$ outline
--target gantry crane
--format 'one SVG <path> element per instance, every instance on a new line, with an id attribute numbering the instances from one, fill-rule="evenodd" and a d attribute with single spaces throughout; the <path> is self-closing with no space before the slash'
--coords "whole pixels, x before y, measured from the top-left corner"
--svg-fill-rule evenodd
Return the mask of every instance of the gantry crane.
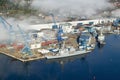
<path id="1" fill-rule="evenodd" d="M 116 27 L 116 30 L 119 26 L 120 28 L 120 18 L 117 18 L 117 19 L 113 21 L 113 26 Z"/>
<path id="2" fill-rule="evenodd" d="M 63 31 L 62 26 L 59 26 L 57 33 L 57 39 L 59 46 L 60 49 L 63 43 L 63 39 L 64 40 L 61 35 L 63 34 Z"/>
<path id="3" fill-rule="evenodd" d="M 3 27 L 7 32 L 9 36 L 9 38 L 8 43 L 11 44 L 12 42 L 12 37 L 15 37 L 15 32 L 12 25 L 6 21 L 3 17 L 0 16 L 0 21 L 3 25 Z"/>
<path id="4" fill-rule="evenodd" d="M 24 40 L 24 46 L 22 50 L 21 51 L 22 53 L 30 55 L 34 55 L 33 54 L 30 48 L 29 44 L 29 40 L 27 39 L 30 39 L 28 34 L 23 31 L 20 27 L 21 26 L 17 25 L 18 29 L 19 29 L 20 33 L 22 36 Z"/>
<path id="5" fill-rule="evenodd" d="M 52 29 L 58 29 L 58 25 L 57 25 L 53 14 L 52 13 L 50 14 L 52 17 L 54 25 L 52 25 Z"/>

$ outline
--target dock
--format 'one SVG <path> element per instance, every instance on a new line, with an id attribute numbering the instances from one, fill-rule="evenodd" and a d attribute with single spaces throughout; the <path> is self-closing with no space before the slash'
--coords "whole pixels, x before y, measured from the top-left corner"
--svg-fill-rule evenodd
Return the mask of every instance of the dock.
<path id="1" fill-rule="evenodd" d="M 71 46 L 77 50 L 78 50 L 79 46 L 82 45 L 87 46 L 91 46 L 91 44 L 96 44 L 96 37 L 92 31 L 93 34 L 91 34 L 91 30 L 95 30 L 96 33 L 99 33 L 100 31 L 100 29 L 103 28 L 105 33 L 113 32 L 115 28 L 112 26 L 111 26 L 110 22 L 108 25 L 105 21 L 106 25 L 106 27 L 103 27 L 103 23 L 101 23 L 98 24 L 99 20 L 91 20 L 93 21 L 92 22 L 96 23 L 95 26 L 88 24 L 90 22 L 88 19 L 87 23 L 83 21 L 82 24 L 84 23 L 84 25 L 76 26 L 79 22 L 73 22 L 70 24 L 75 24 L 74 25 L 74 26 L 72 25 L 71 28 L 70 32 L 66 32 L 70 27 L 67 26 L 69 28 L 64 28 L 65 27 L 64 25 L 62 30 L 62 27 L 55 31 L 55 30 L 51 28 L 52 29 L 44 29 L 40 31 L 32 31 L 26 32 L 23 30 L 22 30 L 20 26 L 17 26 L 18 30 L 17 30 L 11 34 L 11 33 L 8 35 L 12 37 L 10 39 L 6 39 L 5 42 L 2 42 L 1 40 L 0 47 L 0 54 L 3 54 L 18 60 L 24 62 L 36 60 L 41 59 L 45 59 L 45 54 L 41 54 L 44 53 L 46 53 L 39 50 L 44 49 L 49 50 L 51 48 L 61 48 L 59 47 L 63 46 L 67 48 L 71 47 Z M 2 21 L 9 25 L 8 27 L 8 29 L 10 25 L 11 26 L 6 20 L 2 18 Z M 80 40 L 80 36 L 82 38 L 83 36 L 83 40 Z M 62 32 L 60 31 L 65 31 L 65 33 Z M 120 32 L 119 30 L 115 32 Z M 93 27 L 88 27 L 88 26 L 92 26 Z M 81 33 L 84 31 L 84 34 Z M 107 21 L 110 20 L 109 18 Z M 63 44 L 64 42 L 64 45 L 60 45 Z M 50 53 L 49 51 L 47 54 Z M 13 29 L 15 28 L 13 27 L 12 27 Z M 8 31 L 9 32 L 13 30 Z M 62 38 L 63 36 L 64 38 L 64 39 Z M 114 20 L 110 21 L 111 22 Z M 101 26 L 101 24 L 102 24 L 102 27 Z M 17 31 L 18 33 L 15 32 Z M 48 34 L 50 35 L 45 35 Z M 80 22 L 81 23 L 81 20 Z M 92 38 L 89 38 L 90 37 Z"/>
<path id="2" fill-rule="evenodd" d="M 43 54 L 37 53 L 34 52 L 34 54 L 30 56 L 30 55 L 23 54 L 17 51 L 13 52 L 12 52 L 9 50 L 5 48 L 1 48 L 0 50 L 0 54 L 3 54 L 10 57 L 18 60 L 24 62 L 32 61 L 42 59 L 46 58 L 42 55 Z"/>

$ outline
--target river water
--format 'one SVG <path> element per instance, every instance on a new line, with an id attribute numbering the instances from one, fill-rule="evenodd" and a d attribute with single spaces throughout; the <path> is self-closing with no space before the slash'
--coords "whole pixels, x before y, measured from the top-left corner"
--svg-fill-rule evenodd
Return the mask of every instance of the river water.
<path id="1" fill-rule="evenodd" d="M 90 53 L 83 55 L 76 56 L 68 58 L 53 60 L 38 60 L 24 63 L 6 56 L 1 54 L 0 55 L 0 80 L 120 80 L 120 36 L 111 34 L 106 36 L 106 44 L 101 46 L 96 45 L 96 48 Z"/>

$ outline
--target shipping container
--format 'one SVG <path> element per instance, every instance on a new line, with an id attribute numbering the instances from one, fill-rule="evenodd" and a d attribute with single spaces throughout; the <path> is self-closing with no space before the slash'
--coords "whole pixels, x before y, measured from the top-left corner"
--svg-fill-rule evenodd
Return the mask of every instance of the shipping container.
<path id="1" fill-rule="evenodd" d="M 23 49 L 24 45 L 23 43 L 13 43 L 12 45 L 14 48 L 15 49 L 19 51 L 19 50 Z"/>
<path id="2" fill-rule="evenodd" d="M 5 48 L 6 46 L 6 44 L 0 44 L 0 48 Z"/>
<path id="3" fill-rule="evenodd" d="M 50 44 L 54 44 L 57 43 L 57 40 L 49 40 L 51 41 L 46 41 L 41 43 L 41 46 L 46 46 Z"/>

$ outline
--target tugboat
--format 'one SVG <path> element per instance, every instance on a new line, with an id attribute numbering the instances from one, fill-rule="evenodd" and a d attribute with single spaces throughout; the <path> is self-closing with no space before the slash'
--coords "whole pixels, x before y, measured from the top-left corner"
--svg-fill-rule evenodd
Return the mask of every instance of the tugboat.
<path id="1" fill-rule="evenodd" d="M 98 35 L 98 40 L 99 44 L 105 44 L 105 35 L 103 34 L 103 30 L 101 28 L 100 35 Z"/>

